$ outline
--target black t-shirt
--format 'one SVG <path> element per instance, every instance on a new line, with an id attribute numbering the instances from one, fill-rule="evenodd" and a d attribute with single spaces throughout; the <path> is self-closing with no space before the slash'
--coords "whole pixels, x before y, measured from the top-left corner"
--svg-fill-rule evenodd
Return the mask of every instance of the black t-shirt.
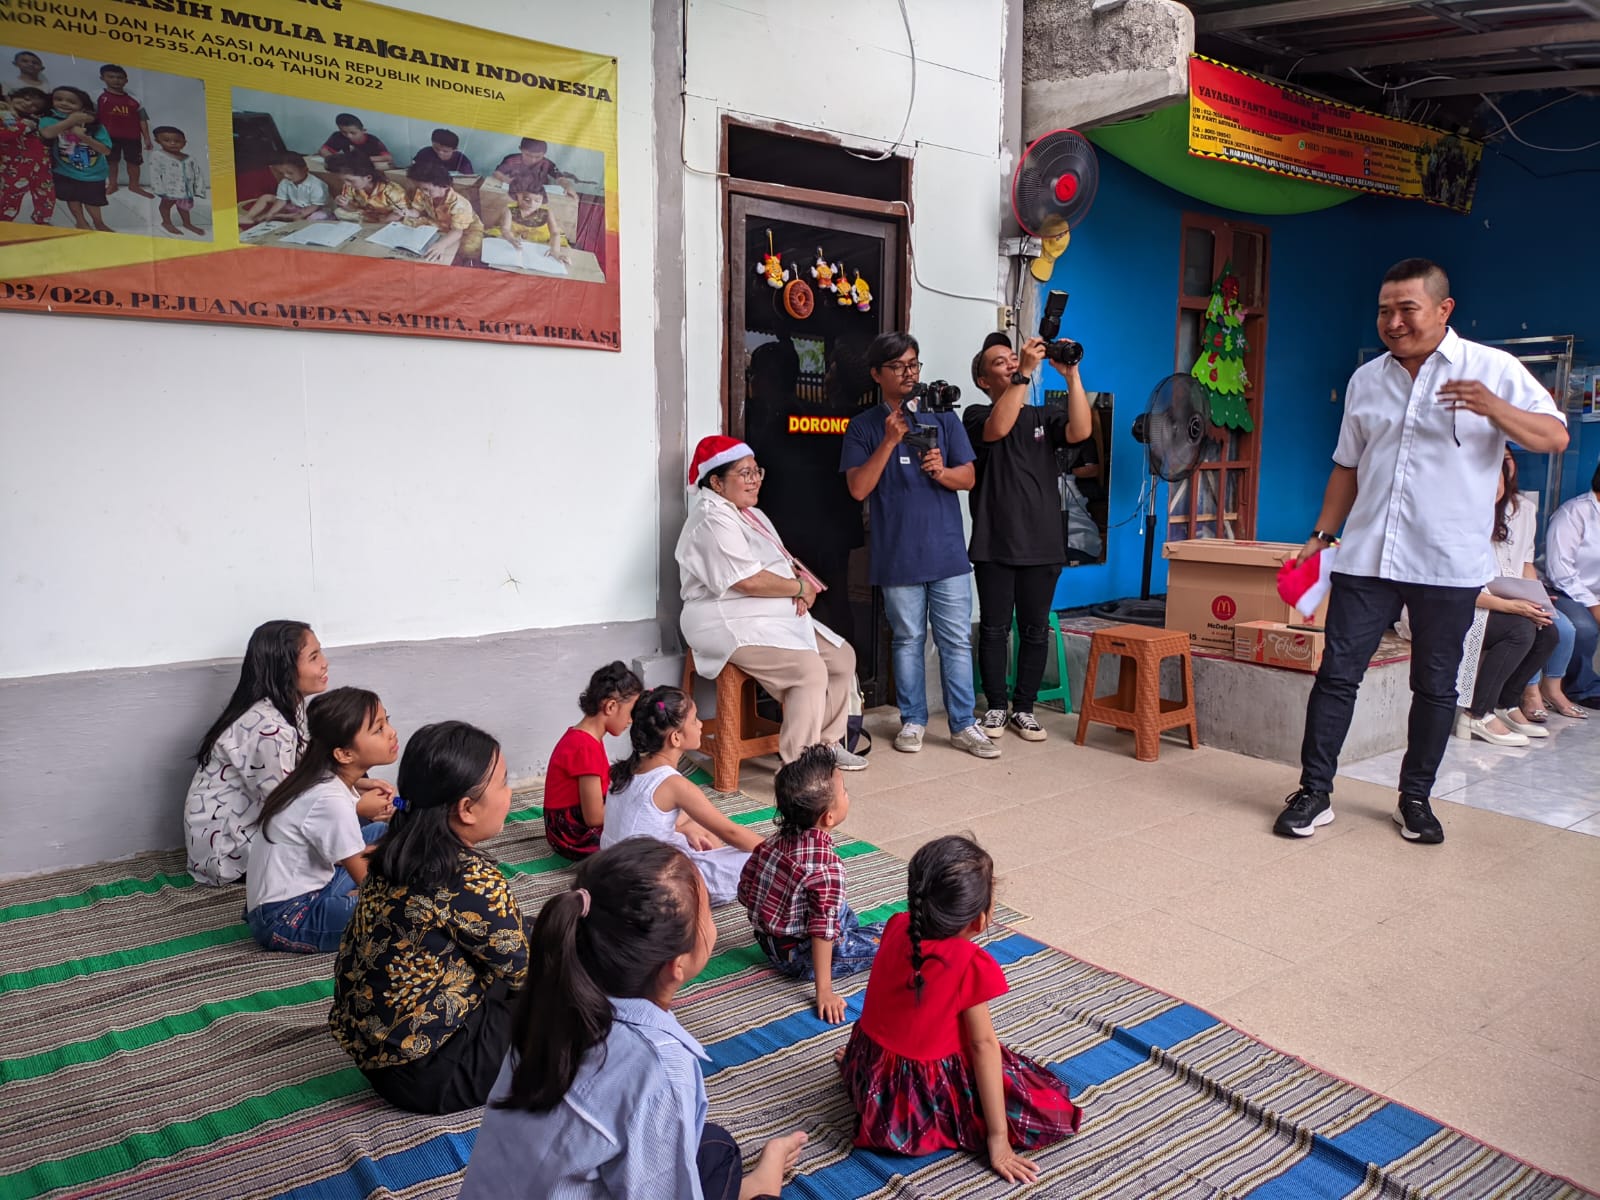
<path id="1" fill-rule="evenodd" d="M 973 524 L 968 556 L 974 562 L 996 562 L 1014 566 L 1064 564 L 1067 550 L 1062 519 L 1056 450 L 1065 444 L 1067 414 L 1060 406 L 1023 407 L 1009 435 L 996 442 L 983 442 L 983 428 L 994 405 L 969 406 L 961 415 L 976 454 L 976 482 L 969 501 Z"/>

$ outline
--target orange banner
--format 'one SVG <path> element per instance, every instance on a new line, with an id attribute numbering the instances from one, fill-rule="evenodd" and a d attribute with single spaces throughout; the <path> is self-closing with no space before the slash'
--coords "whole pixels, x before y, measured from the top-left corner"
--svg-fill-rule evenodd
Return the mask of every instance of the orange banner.
<path id="1" fill-rule="evenodd" d="M 1442 130 L 1322 99 L 1199 55 L 1190 57 L 1189 154 L 1346 188 L 1402 198 L 1417 199 L 1463 212 L 1470 211 L 1483 151 L 1482 143 Z"/>
<path id="2" fill-rule="evenodd" d="M 233 323 L 619 349 L 615 60 L 352 0 L 246 0 L 238 6 L 192 0 L 0 0 L 0 309 Z"/>

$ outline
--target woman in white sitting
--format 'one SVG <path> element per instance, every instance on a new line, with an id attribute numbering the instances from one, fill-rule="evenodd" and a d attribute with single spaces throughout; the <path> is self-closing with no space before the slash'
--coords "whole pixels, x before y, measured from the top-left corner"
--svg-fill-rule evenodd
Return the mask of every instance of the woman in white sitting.
<path id="1" fill-rule="evenodd" d="M 841 770 L 860 770 L 868 763 L 842 745 L 855 669 L 855 652 L 843 639 L 809 615 L 821 583 L 788 551 L 770 521 L 755 507 L 763 475 L 749 446 L 731 437 L 713 436 L 701 440 L 690 463 L 689 484 L 696 488 L 675 553 L 681 572 L 682 630 L 700 675 L 713 680 L 730 661 L 757 681 L 784 706 L 779 753 L 784 762 L 794 761 L 806 746 L 819 742 L 830 745 Z"/>

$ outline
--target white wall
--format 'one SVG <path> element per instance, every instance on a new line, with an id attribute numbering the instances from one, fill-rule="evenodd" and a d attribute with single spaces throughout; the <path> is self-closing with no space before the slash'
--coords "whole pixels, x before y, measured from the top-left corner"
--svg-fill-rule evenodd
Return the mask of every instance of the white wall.
<path id="1" fill-rule="evenodd" d="M 617 57 L 623 350 L 618 353 L 411 338 L 0 313 L 0 335 L 10 347 L 0 402 L 0 678 L 237 656 L 256 622 L 278 616 L 310 620 L 328 646 L 652 618 L 655 611 L 656 483 L 651 30 L 649 0 L 530 6 L 511 0 L 467 0 L 449 15 L 475 25 Z M 395 0 L 397 8 L 436 12 L 425 0 Z"/>
<path id="2" fill-rule="evenodd" d="M 722 262 L 717 182 L 709 175 L 716 167 L 722 113 L 831 131 L 854 147 L 878 153 L 895 139 L 905 118 L 911 86 L 911 53 L 897 0 L 818 0 L 803 6 L 780 0 L 688 0 L 688 63 L 685 150 L 689 168 L 685 174 L 686 258 L 690 265 L 688 306 L 689 441 L 720 428 L 721 345 L 726 290 L 714 265 Z M 914 158 L 912 243 L 916 261 L 910 325 L 922 345 L 927 377 L 967 383 L 969 360 L 996 321 L 1000 189 L 1003 181 L 1001 116 L 1006 0 L 906 0 L 917 63 L 916 96 L 903 146 L 896 152 Z"/>

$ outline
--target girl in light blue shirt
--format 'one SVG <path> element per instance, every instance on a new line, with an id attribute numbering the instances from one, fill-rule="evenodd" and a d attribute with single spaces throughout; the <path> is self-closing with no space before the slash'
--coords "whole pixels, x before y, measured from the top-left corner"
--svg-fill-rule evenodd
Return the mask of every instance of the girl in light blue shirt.
<path id="1" fill-rule="evenodd" d="M 629 838 L 590 857 L 579 866 L 574 888 L 547 901 L 532 932 L 528 983 L 516 1017 L 512 1047 L 489 1100 L 460 1195 L 462 1200 L 680 1197 L 695 1200 L 746 1200 L 777 1196 L 807 1137 L 797 1131 L 767 1142 L 753 1171 L 742 1177 L 740 1149 L 727 1131 L 707 1121 L 707 1098 L 699 1061 L 709 1056 L 669 1011 L 672 997 L 708 963 L 717 937 L 706 888 L 695 865 L 678 848 L 650 838 Z"/>

